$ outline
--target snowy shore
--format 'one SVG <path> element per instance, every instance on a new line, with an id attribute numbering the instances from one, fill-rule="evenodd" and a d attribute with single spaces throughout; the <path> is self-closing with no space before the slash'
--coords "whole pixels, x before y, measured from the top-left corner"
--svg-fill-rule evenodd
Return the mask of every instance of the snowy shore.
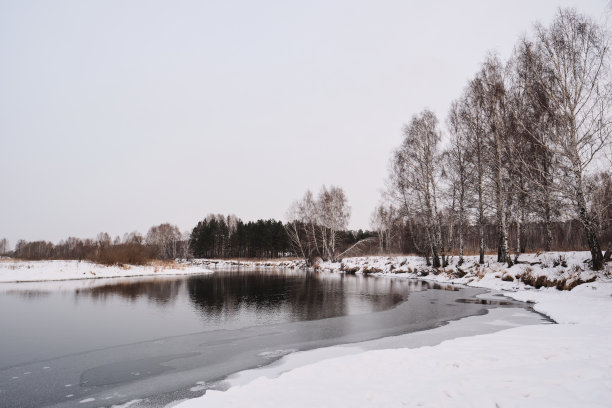
<path id="1" fill-rule="evenodd" d="M 15 282 L 55 281 L 81 279 L 110 278 L 119 277 L 152 276 L 182 275 L 212 273 L 211 270 L 200 265 L 181 263 L 171 263 L 165 264 L 161 263 L 142 265 L 107 266 L 84 261 L 23 261 L 3 259 L 0 262 L 0 283 Z"/>
<path id="2" fill-rule="evenodd" d="M 479 265 L 477 256 L 466 256 L 462 265 L 458 265 L 458 256 L 451 257 L 446 267 L 437 269 L 427 265 L 424 257 L 414 256 L 377 256 L 345 258 L 339 262 L 320 261 L 315 263 L 315 270 L 329 272 L 367 274 L 376 276 L 393 275 L 409 278 L 417 278 L 447 283 L 453 283 L 490 288 L 499 288 L 516 290 L 528 287 L 555 287 L 561 290 L 569 290 L 581 283 L 612 280 L 612 264 L 608 263 L 605 270 L 596 272 L 592 271 L 589 266 L 590 253 L 585 251 L 574 251 L 572 252 L 551 252 L 527 254 L 521 254 L 518 262 L 509 268 L 506 264 L 496 263 L 496 256 L 490 255 L 485 256 L 485 264 Z M 303 260 L 276 260 L 258 261 L 236 260 L 194 259 L 191 264 L 220 269 L 241 267 L 256 268 L 274 267 L 279 268 L 302 268 L 306 266 Z M 510 286 L 506 284 L 498 286 L 502 282 L 512 282 Z"/>
<path id="3" fill-rule="evenodd" d="M 534 308 L 555 320 L 559 324 L 515 327 L 490 334 L 456 338 L 434 346 L 368 351 L 341 356 L 331 356 L 293 368 L 273 378 L 250 373 L 251 381 L 224 391 L 209 391 L 202 397 L 180 403 L 179 408 L 212 407 L 340 406 L 345 407 L 447 406 L 460 407 L 486 406 L 495 407 L 605 407 L 612 399 L 612 287 L 609 264 L 604 272 L 593 273 L 584 262 L 586 253 L 559 253 L 521 256 L 523 263 L 509 268 L 494 262 L 489 256 L 485 269 L 474 265 L 471 257 L 457 270 L 456 264 L 435 273 L 416 257 L 374 257 L 345 259 L 342 264 L 322 263 L 319 269 L 349 273 L 398 274 L 444 282 L 460 283 L 504 291 L 505 295 L 521 301 L 535 302 Z M 536 289 L 531 284 L 553 286 Z M 557 286 L 569 289 L 560 291 Z"/>

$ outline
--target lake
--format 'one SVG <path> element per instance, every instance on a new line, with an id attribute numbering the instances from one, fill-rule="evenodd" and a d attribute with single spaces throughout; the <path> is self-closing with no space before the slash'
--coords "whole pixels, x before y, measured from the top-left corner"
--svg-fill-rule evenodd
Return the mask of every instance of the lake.
<path id="1" fill-rule="evenodd" d="M 102 279 L 74 281 L 0 284 L 0 399 L 2 407 L 100 407 L 141 399 L 145 406 L 163 406 L 170 402 L 203 394 L 207 388 L 223 389 L 223 378 L 239 371 L 268 364 L 291 352 L 376 339 L 432 328 L 463 317 L 487 313 L 487 308 L 528 306 L 503 298 L 498 301 L 483 301 L 473 298 L 485 290 L 432 283 L 421 280 L 270 269 L 227 269 L 206 275 Z"/>

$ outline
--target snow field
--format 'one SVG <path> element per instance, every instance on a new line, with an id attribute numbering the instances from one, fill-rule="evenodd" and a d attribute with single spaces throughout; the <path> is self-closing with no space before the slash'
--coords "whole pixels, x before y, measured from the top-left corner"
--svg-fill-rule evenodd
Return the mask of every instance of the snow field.
<path id="1" fill-rule="evenodd" d="M 159 264 L 141 265 L 107 266 L 84 261 L 26 261 L 4 260 L 0 262 L 0 283 L 15 282 L 56 281 L 62 280 L 108 278 L 116 277 L 178 275 L 212 273 L 210 270 L 199 265 L 177 263 L 173 264 Z"/>

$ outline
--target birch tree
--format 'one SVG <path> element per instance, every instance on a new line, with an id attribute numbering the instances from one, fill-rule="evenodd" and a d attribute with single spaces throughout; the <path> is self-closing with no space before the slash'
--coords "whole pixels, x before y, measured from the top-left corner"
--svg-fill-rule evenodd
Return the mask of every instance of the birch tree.
<path id="1" fill-rule="evenodd" d="M 452 188 L 452 200 L 457 213 L 459 258 L 458 262 L 458 266 L 462 265 L 464 261 L 464 236 L 466 227 L 468 222 L 467 215 L 467 208 L 470 204 L 468 187 L 472 178 L 469 174 L 469 153 L 468 149 L 469 129 L 462 117 L 462 108 L 460 102 L 456 101 L 451 104 L 447 121 L 447 125 L 450 135 L 450 145 L 446 155 L 448 166 L 448 172 Z"/>
<path id="2" fill-rule="evenodd" d="M 342 188 L 334 186 L 328 188 L 323 186 L 316 200 L 311 191 L 307 191 L 302 199 L 293 203 L 287 214 L 288 221 L 285 227 L 293 250 L 309 262 L 318 256 L 325 260 L 336 261 L 339 239 L 339 233 L 347 227 L 351 211 L 347 198 Z"/>
<path id="3" fill-rule="evenodd" d="M 509 183 L 507 172 L 507 144 L 508 138 L 506 132 L 506 89 L 504 81 L 504 74 L 502 65 L 498 57 L 494 55 L 489 55 L 482 66 L 474 81 L 476 97 L 485 114 L 485 133 L 489 149 L 487 164 L 490 171 L 490 179 L 494 197 L 497 222 L 498 238 L 498 262 L 505 262 L 512 265 L 508 249 L 508 225 L 506 207 L 507 188 Z"/>
<path id="4" fill-rule="evenodd" d="M 585 174 L 594 166 L 610 140 L 610 110 L 611 94 L 608 38 L 604 29 L 589 18 L 571 9 L 561 9 L 549 27 L 537 24 L 535 28 L 534 53 L 539 54 L 542 65 L 541 69 L 535 65 L 530 66 L 544 97 L 533 100 L 540 104 L 554 120 L 555 126 L 550 127 L 548 144 L 560 177 L 558 188 L 572 201 L 576 214 L 582 225 L 591 254 L 592 268 L 596 270 L 603 268 L 603 256 L 597 236 L 593 215 L 589 211 L 585 195 Z"/>
<path id="5" fill-rule="evenodd" d="M 392 168 L 393 174 L 391 178 L 397 190 L 397 194 L 403 202 L 405 214 L 421 213 L 424 217 L 428 248 L 432 258 L 433 267 L 441 267 L 440 256 L 442 256 L 442 263 L 445 263 L 445 255 L 441 246 L 441 229 L 438 208 L 438 167 L 440 163 L 440 156 L 439 145 L 441 137 L 438 127 L 438 121 L 434 113 L 426 109 L 419 114 L 413 116 L 411 121 L 403 130 L 403 143 L 395 153 Z"/>
<path id="6" fill-rule="evenodd" d="M 372 229 L 377 232 L 379 243 L 379 248 L 381 253 L 389 252 L 391 245 L 393 231 L 395 228 L 399 218 L 396 208 L 389 204 L 388 205 L 382 204 L 375 208 L 370 218 L 370 224 Z"/>
<path id="7" fill-rule="evenodd" d="M 486 202 L 486 184 L 488 148 L 486 141 L 486 131 L 485 127 L 486 121 L 480 81 L 476 78 L 469 82 L 462 96 L 458 101 L 457 106 L 458 111 L 455 120 L 461 123 L 456 125 L 462 127 L 466 133 L 465 143 L 470 154 L 465 156 L 467 171 L 471 179 L 468 185 L 468 194 L 475 197 L 476 223 L 478 230 L 479 256 L 479 263 L 484 265 L 486 214 L 487 207 Z"/>

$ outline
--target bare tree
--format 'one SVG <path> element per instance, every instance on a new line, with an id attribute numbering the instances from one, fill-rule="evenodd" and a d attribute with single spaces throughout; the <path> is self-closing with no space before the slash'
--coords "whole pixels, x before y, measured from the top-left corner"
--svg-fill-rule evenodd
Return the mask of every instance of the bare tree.
<path id="1" fill-rule="evenodd" d="M 112 242 L 111 238 L 109 234 L 105 232 L 100 232 L 97 236 L 96 240 L 99 247 L 104 248 L 108 247 L 110 246 Z"/>
<path id="2" fill-rule="evenodd" d="M 143 236 L 138 232 L 137 231 L 133 231 L 129 233 L 125 233 L 123 237 L 123 243 L 128 244 L 132 243 L 133 244 L 142 244 L 144 240 Z"/>
<path id="3" fill-rule="evenodd" d="M 506 131 L 506 91 L 503 68 L 498 57 L 491 54 L 487 58 L 474 81 L 476 97 L 485 113 L 485 134 L 490 153 L 487 159 L 487 166 L 490 170 L 490 178 L 495 204 L 498 234 L 498 262 L 507 262 L 510 266 L 512 263 L 508 249 L 508 228 L 506 202 L 509 179 L 507 172 L 507 143 L 508 139 Z"/>
<path id="4" fill-rule="evenodd" d="M 485 244 L 485 234 L 487 210 L 486 183 L 488 151 L 486 128 L 486 115 L 482 98 L 481 85 L 479 79 L 472 79 L 465 90 L 463 95 L 458 101 L 456 121 L 460 122 L 459 129 L 464 129 L 466 133 L 466 148 L 471 153 L 465 156 L 467 168 L 467 173 L 472 176 L 467 191 L 468 195 L 474 196 L 476 201 L 476 223 L 478 228 L 479 264 L 484 264 Z"/>
<path id="5" fill-rule="evenodd" d="M 338 238 L 338 233 L 347 227 L 350 217 L 351 209 L 348 205 L 348 201 L 344 192 L 341 187 L 331 186 L 328 190 L 324 185 L 320 191 L 317 203 L 318 211 L 318 221 L 320 234 L 326 259 L 336 261 Z"/>
<path id="6" fill-rule="evenodd" d="M 552 152 L 550 146 L 550 129 L 555 126 L 554 116 L 549 114 L 546 109 L 547 103 L 545 94 L 535 72 L 542 72 L 544 63 L 540 54 L 534 52 L 534 44 L 524 37 L 519 43 L 510 62 L 511 79 L 512 83 L 510 88 L 512 111 L 512 117 L 516 127 L 514 136 L 514 144 L 517 148 L 514 155 L 514 163 L 522 183 L 519 187 L 522 199 L 527 197 L 534 204 L 533 209 L 544 222 L 545 230 L 545 242 L 544 249 L 550 252 L 552 245 L 552 226 L 553 218 L 560 203 L 555 197 L 555 169 Z"/>
<path id="7" fill-rule="evenodd" d="M 441 244 L 441 230 L 438 209 L 438 200 L 437 193 L 439 158 L 440 154 L 438 146 L 441 136 L 437 126 L 438 121 L 434 113 L 428 110 L 424 110 L 418 115 L 414 115 L 409 125 L 405 126 L 403 133 L 404 137 L 403 143 L 394 155 L 391 178 L 396 192 L 396 196 L 400 198 L 404 213 L 413 215 L 419 213 L 424 216 L 429 252 L 431 254 L 433 267 L 441 267 L 440 256 L 442 254 L 442 263 L 446 262 L 445 257 Z"/>
<path id="8" fill-rule="evenodd" d="M 533 101 L 543 105 L 547 111 L 554 119 L 555 126 L 549 129 L 550 135 L 548 144 L 559 172 L 560 178 L 558 186 L 565 195 L 571 198 L 578 218 L 582 224 L 591 255 L 593 269 L 597 270 L 603 268 L 603 256 L 597 236 L 593 217 L 587 206 L 584 181 L 585 174 L 596 161 L 610 140 L 610 108 L 611 96 L 609 54 L 609 45 L 605 30 L 589 18 L 571 9 L 561 9 L 549 27 L 544 27 L 538 23 L 535 28 L 535 43 L 534 52 L 540 55 L 539 60 L 543 62 L 542 68 L 532 64 L 533 73 L 537 80 L 543 96 Z"/>
<path id="9" fill-rule="evenodd" d="M 338 234 L 347 227 L 350 216 L 350 208 L 343 190 L 339 187 L 331 186 L 328 190 L 324 185 L 315 201 L 313 194 L 308 190 L 302 200 L 292 204 L 287 214 L 288 221 L 285 227 L 288 234 L 291 245 L 295 252 L 309 261 L 313 260 L 315 256 L 319 256 L 323 259 L 335 261 L 337 256 L 338 242 Z"/>
<path id="10" fill-rule="evenodd" d="M 0 255 L 6 254 L 9 250 L 10 249 L 9 242 L 6 238 L 2 238 L 1 240 L 0 238 Z"/>
<path id="11" fill-rule="evenodd" d="M 146 236 L 145 242 L 154 252 L 156 257 L 163 259 L 174 259 L 179 256 L 182 239 L 182 235 L 178 227 L 168 223 L 164 223 L 150 228 Z"/>
<path id="12" fill-rule="evenodd" d="M 467 208 L 470 204 L 469 197 L 469 185 L 472 180 L 469 173 L 469 158 L 468 143 L 470 132 L 469 124 L 462 117 L 462 109 L 460 102 L 454 101 L 451 106 L 447 121 L 447 126 L 450 133 L 450 145 L 446 153 L 446 161 L 448 169 L 447 176 L 451 180 L 452 196 L 452 207 L 456 208 L 458 228 L 459 266 L 464 263 L 464 235 L 468 220 L 467 217 Z"/>
<path id="13" fill-rule="evenodd" d="M 286 216 L 288 221 L 285 225 L 285 229 L 289 238 L 290 244 L 296 254 L 309 262 L 313 259 L 313 252 L 314 246 L 310 238 L 308 224 L 305 216 L 303 207 L 301 202 L 297 201 L 290 206 Z"/>
<path id="14" fill-rule="evenodd" d="M 612 254 L 612 173 L 608 172 L 601 172 L 587 178 L 585 183 L 586 187 L 587 204 L 595 222 L 598 237 L 602 238 L 607 244 L 607 248 L 604 257 L 604 262 L 609 261 Z"/>
<path id="15" fill-rule="evenodd" d="M 391 247 L 392 235 L 398 223 L 399 219 L 397 209 L 390 204 L 385 205 L 381 204 L 375 208 L 371 216 L 370 221 L 371 227 L 377 232 L 379 243 L 379 248 L 381 253 L 389 252 Z"/>
<path id="16" fill-rule="evenodd" d="M 289 236 L 290 243 L 295 253 L 300 255 L 310 263 L 316 256 L 323 257 L 323 250 L 319 242 L 317 231 L 318 216 L 317 203 L 311 191 L 307 190 L 303 198 L 293 203 L 288 211 L 287 216 L 288 221 L 285 228 Z"/>

